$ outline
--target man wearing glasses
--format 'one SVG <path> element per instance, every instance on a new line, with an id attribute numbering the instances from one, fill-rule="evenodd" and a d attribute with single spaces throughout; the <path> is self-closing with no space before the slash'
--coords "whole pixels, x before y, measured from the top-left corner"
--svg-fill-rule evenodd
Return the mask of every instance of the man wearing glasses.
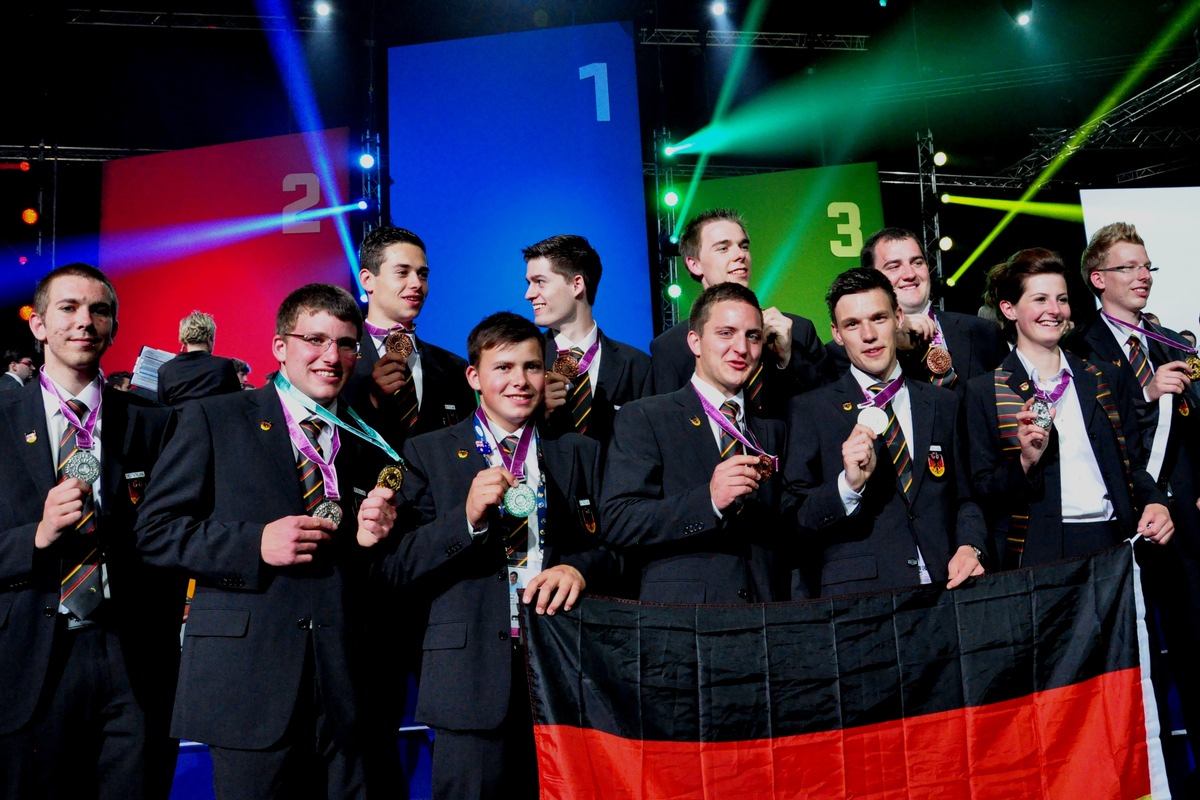
<path id="1" fill-rule="evenodd" d="M 1200 512 L 1196 506 L 1200 483 L 1200 395 L 1195 384 L 1200 375 L 1200 361 L 1184 337 L 1149 320 L 1145 313 L 1158 267 L 1153 266 L 1143 240 L 1132 223 L 1115 222 L 1096 230 L 1083 254 L 1081 267 L 1082 277 L 1102 305 L 1097 319 L 1067 339 L 1066 346 L 1107 373 L 1112 370 L 1124 373 L 1125 383 L 1135 394 L 1134 399 L 1144 437 L 1144 450 L 1150 455 L 1145 469 L 1170 496 L 1170 513 L 1176 525 L 1174 538 L 1161 552 L 1144 554 L 1153 559 L 1143 564 L 1146 592 L 1161 618 L 1171 674 L 1178 682 L 1188 731 L 1200 731 L 1200 687 L 1195 676 L 1200 675 Z"/>
<path id="2" fill-rule="evenodd" d="M 36 370 L 31 353 L 22 350 L 12 349 L 5 354 L 4 362 L 7 366 L 7 371 L 4 376 L 0 378 L 0 392 L 17 389 L 30 380 Z"/>
<path id="3" fill-rule="evenodd" d="M 139 548 L 150 563 L 184 571 L 198 580 L 183 641 L 183 660 L 171 734 L 210 744 L 216 798 L 359 797 L 364 795 L 358 661 L 365 600 L 357 535 L 386 536 L 396 515 L 384 479 L 396 457 L 339 397 L 357 361 L 362 318 L 354 299 L 343 288 L 313 283 L 289 294 L 278 311 L 272 349 L 280 367 L 274 381 L 261 389 L 200 399 L 181 408 L 179 425 L 148 494 L 138 530 Z"/>

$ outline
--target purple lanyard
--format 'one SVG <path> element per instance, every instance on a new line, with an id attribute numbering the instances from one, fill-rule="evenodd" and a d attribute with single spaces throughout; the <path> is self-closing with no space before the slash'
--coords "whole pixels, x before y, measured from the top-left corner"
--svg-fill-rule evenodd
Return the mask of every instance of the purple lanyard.
<path id="1" fill-rule="evenodd" d="M 1061 378 L 1058 384 L 1053 390 L 1048 393 L 1035 384 L 1035 396 L 1039 399 L 1045 401 L 1051 405 L 1056 404 L 1062 397 L 1071 381 L 1071 374 L 1064 370 Z"/>
<path id="2" fill-rule="evenodd" d="M 945 347 L 945 341 L 943 333 L 931 306 L 928 315 L 935 324 L 935 332 L 930 346 L 936 346 Z"/>
<path id="3" fill-rule="evenodd" d="M 318 466 L 322 474 L 325 493 L 328 499 L 336 500 L 340 499 L 336 470 L 333 465 L 340 447 L 340 441 L 339 430 L 337 426 L 333 426 L 329 460 L 324 459 L 319 455 L 306 434 L 301 430 L 298 424 L 289 411 L 286 404 L 281 404 L 288 430 L 289 436 L 294 446 L 307 458 Z"/>
<path id="4" fill-rule="evenodd" d="M 740 443 L 749 450 L 760 455 L 765 455 L 772 460 L 774 467 L 778 471 L 778 457 L 766 453 L 754 438 L 752 432 L 749 439 L 745 436 L 732 425 L 724 414 L 710 403 L 697 388 L 693 382 L 691 386 L 699 399 L 703 409 L 708 417 L 717 424 L 719 428 Z"/>
<path id="5" fill-rule="evenodd" d="M 1131 330 L 1138 331 L 1150 339 L 1183 351 L 1191 355 L 1196 355 L 1199 351 L 1195 348 L 1188 345 L 1186 343 L 1178 342 L 1161 334 L 1138 325 L 1133 325 L 1116 318 L 1102 311 L 1102 315 L 1111 322 Z"/>
<path id="6" fill-rule="evenodd" d="M 872 395 L 869 390 L 860 388 L 864 396 L 865 401 L 857 406 L 859 408 L 876 407 L 881 409 L 895 397 L 903 386 L 904 382 L 904 375 L 902 374 L 891 382 L 882 390 L 879 393 Z"/>
<path id="7" fill-rule="evenodd" d="M 416 322 L 412 322 L 407 329 L 402 325 L 396 325 L 390 328 L 382 328 L 368 321 L 364 320 L 364 326 L 370 336 L 380 338 L 384 338 L 390 333 L 394 331 L 401 331 L 410 335 L 415 335 Z"/>
<path id="8" fill-rule="evenodd" d="M 81 422 L 76 414 L 70 408 L 54 384 L 45 373 L 44 365 L 39 372 L 39 381 L 42 388 L 54 395 L 58 402 L 61 413 L 71 426 L 76 429 L 76 446 L 82 450 L 91 450 L 94 445 L 94 432 L 102 403 L 103 393 L 100 393 L 100 399 L 90 411 L 86 422 Z M 98 378 L 102 383 L 104 379 L 102 373 Z"/>
<path id="9" fill-rule="evenodd" d="M 498 448 L 502 465 L 521 483 L 524 479 L 524 470 L 527 454 L 533 439 L 535 425 L 530 420 L 524 427 L 512 456 L 508 457 L 505 453 L 503 447 Z M 484 432 L 485 428 L 490 432 L 490 427 L 482 408 L 477 408 L 475 414 L 476 450 L 486 458 L 491 455 L 493 451 Z M 497 437 L 492 431 L 492 435 L 499 445 L 501 437 Z"/>
<path id="10" fill-rule="evenodd" d="M 597 338 L 584 354 L 578 363 L 578 373 L 586 373 L 599 349 L 599 335 L 597 331 Z M 556 349 L 558 356 L 568 355 L 570 350 L 557 350 L 557 345 Z"/>

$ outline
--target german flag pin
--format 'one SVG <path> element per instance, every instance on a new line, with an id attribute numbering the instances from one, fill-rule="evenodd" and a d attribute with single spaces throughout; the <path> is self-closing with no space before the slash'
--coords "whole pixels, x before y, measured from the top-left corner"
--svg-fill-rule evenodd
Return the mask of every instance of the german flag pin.
<path id="1" fill-rule="evenodd" d="M 1028 391 L 1031 385 L 1027 382 L 1022 382 L 1018 388 L 1022 391 Z"/>
<path id="2" fill-rule="evenodd" d="M 928 467 L 930 472 L 934 477 L 939 478 L 943 476 L 945 472 L 944 458 L 939 445 L 931 445 L 928 455 Z"/>
<path id="3" fill-rule="evenodd" d="M 457 453 L 458 458 L 463 459 L 467 458 L 469 454 L 467 450 L 463 449 L 459 449 Z"/>
<path id="4" fill-rule="evenodd" d="M 271 430 L 272 426 L 271 422 L 267 420 L 260 421 L 260 429 L 265 432 Z"/>
<path id="5" fill-rule="evenodd" d="M 843 411 L 851 411 L 854 405 L 850 402 L 845 402 L 842 406 Z"/>
<path id="6" fill-rule="evenodd" d="M 701 426 L 701 421 L 698 416 L 694 416 L 689 419 L 693 425 L 697 427 Z"/>
<path id="7" fill-rule="evenodd" d="M 1112 362 L 1115 367 L 1120 368 L 1122 365 L 1122 361 L 1119 359 L 1114 359 Z"/>
<path id="8" fill-rule="evenodd" d="M 1190 414 L 1190 408 L 1186 400 L 1181 400 L 1178 410 L 1180 415 L 1185 417 Z"/>
<path id="9" fill-rule="evenodd" d="M 35 431 L 31 431 L 25 434 L 25 441 L 30 444 L 36 443 L 38 438 L 36 430 Z"/>

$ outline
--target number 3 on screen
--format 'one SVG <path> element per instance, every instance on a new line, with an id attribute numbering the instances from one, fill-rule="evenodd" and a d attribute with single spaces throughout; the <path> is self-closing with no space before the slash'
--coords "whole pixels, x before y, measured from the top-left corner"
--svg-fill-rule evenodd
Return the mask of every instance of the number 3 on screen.
<path id="1" fill-rule="evenodd" d="M 832 218 L 844 217 L 845 221 L 837 224 L 837 234 L 848 237 L 849 241 L 845 242 L 835 239 L 829 241 L 831 253 L 839 258 L 857 258 L 860 254 L 863 242 L 859 206 L 854 202 L 831 202 L 827 208 L 827 217 Z"/>
<path id="2" fill-rule="evenodd" d="M 290 194 L 301 189 L 305 192 L 302 197 L 284 206 L 282 217 L 282 230 L 283 234 L 304 233 L 320 233 L 320 219 L 299 220 L 299 213 L 317 206 L 320 201 L 320 188 L 317 176 L 312 173 L 293 173 L 285 176 L 282 185 L 282 190 Z"/>

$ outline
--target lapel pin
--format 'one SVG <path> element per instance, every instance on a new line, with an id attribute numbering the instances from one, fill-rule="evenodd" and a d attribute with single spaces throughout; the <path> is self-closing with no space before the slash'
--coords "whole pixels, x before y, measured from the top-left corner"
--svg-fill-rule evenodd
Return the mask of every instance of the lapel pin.
<path id="1" fill-rule="evenodd" d="M 265 432 L 271 430 L 272 426 L 271 422 L 266 420 L 260 421 L 260 429 Z"/>
<path id="2" fill-rule="evenodd" d="M 463 449 L 459 449 L 457 453 L 458 458 L 463 459 L 467 458 L 469 454 L 467 450 Z"/>
<path id="3" fill-rule="evenodd" d="M 1119 368 L 1123 365 L 1120 359 L 1114 359 L 1112 363 L 1113 363 L 1115 367 Z"/>
<path id="4" fill-rule="evenodd" d="M 698 416 L 694 416 L 689 419 L 693 425 L 697 427 L 701 426 L 701 421 Z"/>
<path id="5" fill-rule="evenodd" d="M 1185 417 L 1190 414 L 1190 408 L 1186 400 L 1181 400 L 1178 411 L 1180 415 Z"/>
<path id="6" fill-rule="evenodd" d="M 854 405 L 850 402 L 845 402 L 842 406 L 843 411 L 851 411 Z"/>
<path id="7" fill-rule="evenodd" d="M 1019 386 L 1020 391 L 1024 392 L 1029 390 L 1030 386 L 1029 382 L 1022 382 Z"/>
<path id="8" fill-rule="evenodd" d="M 29 431 L 25 436 L 25 441 L 28 443 L 33 444 L 37 442 L 38 435 L 36 431 Z"/>

